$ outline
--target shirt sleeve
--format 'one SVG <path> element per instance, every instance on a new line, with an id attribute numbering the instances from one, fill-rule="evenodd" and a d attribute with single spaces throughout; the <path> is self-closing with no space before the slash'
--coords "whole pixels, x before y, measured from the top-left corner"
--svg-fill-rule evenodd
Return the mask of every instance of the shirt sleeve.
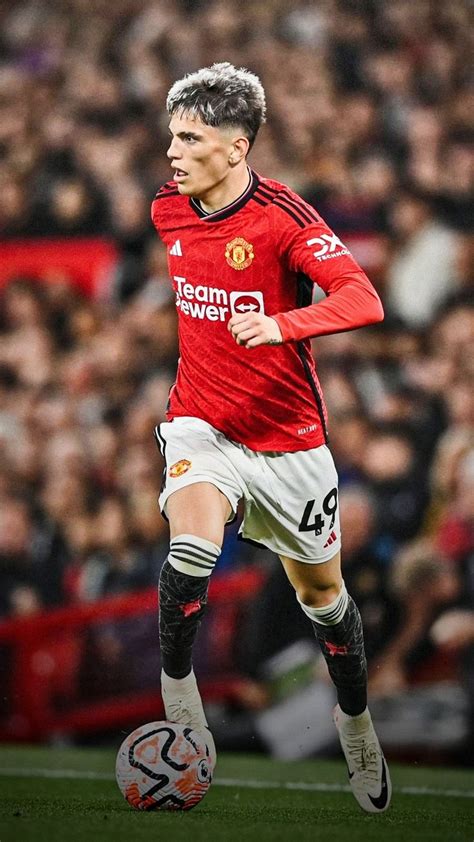
<path id="1" fill-rule="evenodd" d="M 178 195 L 178 191 L 175 182 L 168 182 L 159 189 L 151 205 L 151 219 L 160 237 L 164 240 L 163 227 L 163 221 L 169 213 L 169 202 L 165 200 L 172 199 Z"/>
<path id="2" fill-rule="evenodd" d="M 351 330 L 381 321 L 384 316 L 382 304 L 376 291 L 364 272 L 341 241 L 311 207 L 298 198 L 299 206 L 304 208 L 306 219 L 301 216 L 289 220 L 288 215 L 281 212 L 283 229 L 281 244 L 283 255 L 291 272 L 306 275 L 325 292 L 326 298 L 319 302 L 283 313 L 272 315 L 279 325 L 284 341 L 297 341 L 302 339 Z"/>

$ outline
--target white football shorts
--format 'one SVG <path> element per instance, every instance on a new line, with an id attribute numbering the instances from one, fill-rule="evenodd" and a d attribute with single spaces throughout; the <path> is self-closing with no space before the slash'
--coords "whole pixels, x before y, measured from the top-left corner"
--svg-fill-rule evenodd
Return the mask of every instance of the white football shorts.
<path id="1" fill-rule="evenodd" d="M 327 446 L 294 452 L 256 452 L 243 445 L 232 441 L 205 421 L 191 417 L 179 417 L 170 422 L 163 422 L 155 431 L 158 444 L 165 461 L 164 481 L 159 500 L 161 511 L 166 514 L 166 504 L 170 495 L 182 488 L 198 482 L 207 482 L 216 486 L 229 499 L 234 518 L 240 499 L 244 500 L 244 517 L 239 531 L 243 538 L 263 545 L 277 554 L 308 563 L 322 563 L 332 558 L 340 548 L 340 530 L 338 500 L 338 478 L 331 452 Z"/>

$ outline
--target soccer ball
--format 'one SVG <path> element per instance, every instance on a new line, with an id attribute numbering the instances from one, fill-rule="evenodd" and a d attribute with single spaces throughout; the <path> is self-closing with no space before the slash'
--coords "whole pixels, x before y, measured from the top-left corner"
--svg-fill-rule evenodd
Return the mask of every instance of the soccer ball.
<path id="1" fill-rule="evenodd" d="M 116 762 L 116 779 L 121 792 L 132 807 L 139 810 L 188 810 L 197 805 L 207 792 L 211 783 L 214 769 L 214 761 L 206 735 L 187 726 L 166 721 L 155 721 L 137 728 L 124 740 L 118 752 Z"/>

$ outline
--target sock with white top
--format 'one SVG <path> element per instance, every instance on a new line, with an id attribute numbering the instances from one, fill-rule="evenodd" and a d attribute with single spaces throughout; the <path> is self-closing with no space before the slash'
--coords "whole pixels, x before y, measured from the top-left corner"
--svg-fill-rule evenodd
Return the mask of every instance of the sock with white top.
<path id="1" fill-rule="evenodd" d="M 186 534 L 181 534 L 170 541 L 170 552 L 161 569 L 159 585 L 159 632 L 162 666 L 167 676 L 176 679 L 181 679 L 190 674 L 192 667 L 192 647 L 207 605 L 209 578 L 221 551 L 219 546 L 202 538 Z"/>
<path id="2" fill-rule="evenodd" d="M 310 619 L 337 692 L 338 702 L 342 712 L 352 717 L 360 716 L 367 708 L 367 665 L 365 656 L 362 623 L 359 611 L 352 598 L 348 593 L 343 582 L 340 592 L 334 601 L 326 606 L 315 608 L 300 603 L 302 609 Z"/>

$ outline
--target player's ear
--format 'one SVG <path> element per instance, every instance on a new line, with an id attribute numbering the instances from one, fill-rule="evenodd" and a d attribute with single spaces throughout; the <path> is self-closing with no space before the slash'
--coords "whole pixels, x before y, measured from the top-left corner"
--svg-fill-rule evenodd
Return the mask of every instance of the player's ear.
<path id="1" fill-rule="evenodd" d="M 247 138 L 243 136 L 235 138 L 232 142 L 232 147 L 229 156 L 229 165 L 234 166 L 239 163 L 246 158 L 249 150 L 249 142 Z"/>

